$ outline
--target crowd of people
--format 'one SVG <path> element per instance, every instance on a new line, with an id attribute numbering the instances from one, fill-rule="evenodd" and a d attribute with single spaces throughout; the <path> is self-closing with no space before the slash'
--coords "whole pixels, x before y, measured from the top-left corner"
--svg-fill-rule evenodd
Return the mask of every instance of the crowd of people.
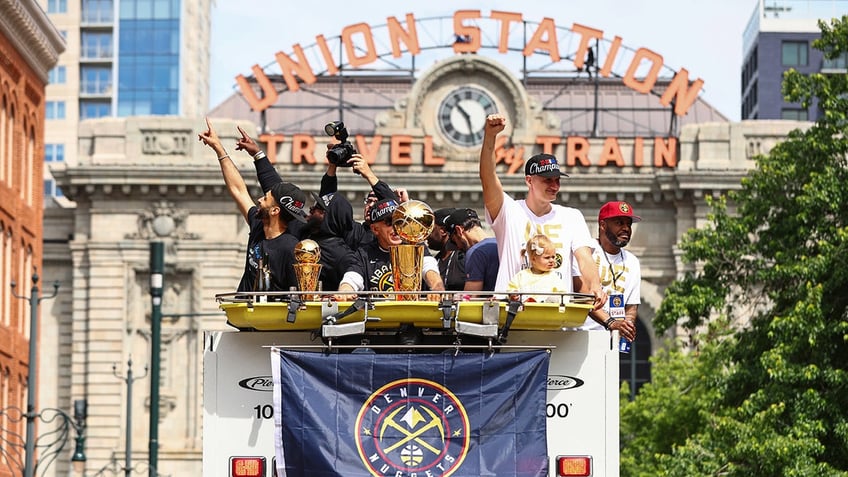
<path id="1" fill-rule="evenodd" d="M 626 340 L 635 340 L 641 276 L 639 260 L 624 248 L 631 239 L 633 223 L 641 220 L 626 201 L 607 202 L 598 210 L 598 236 L 593 239 L 581 211 L 557 203 L 561 178 L 566 176 L 554 155 L 536 154 L 525 161 L 526 198 L 517 201 L 505 192 L 496 172 L 495 141 L 508 122 L 502 114 L 491 114 L 486 120 L 479 164 L 485 219 L 495 236 L 489 236 L 475 208 L 446 208 L 433 211 L 435 226 L 426 241 L 427 247 L 421 265 L 421 292 L 438 301 L 438 292 L 474 292 L 476 296 L 506 297 L 523 302 L 553 302 L 554 293 L 581 293 L 593 296 L 593 308 L 581 329 L 617 330 Z M 307 195 L 298 185 L 284 181 L 255 141 L 241 127 L 235 149 L 251 155 L 263 196 L 254 201 L 240 173 L 209 120 L 198 138 L 216 153 L 227 189 L 249 227 L 245 267 L 237 291 L 290 291 L 298 288 L 295 270 L 295 248 L 301 240 L 312 239 L 320 248 L 320 287 L 339 301 L 351 301 L 363 290 L 383 292 L 394 291 L 391 249 L 404 243 L 391 223 L 394 210 L 410 199 L 405 189 L 392 188 L 374 174 L 364 157 L 353 153 L 346 164 L 372 187 L 364 202 L 363 222 L 355 222 L 352 205 L 343 193 L 338 193 L 337 164 L 329 161 L 317 194 Z M 609 303 L 624 303 L 623 312 Z"/>

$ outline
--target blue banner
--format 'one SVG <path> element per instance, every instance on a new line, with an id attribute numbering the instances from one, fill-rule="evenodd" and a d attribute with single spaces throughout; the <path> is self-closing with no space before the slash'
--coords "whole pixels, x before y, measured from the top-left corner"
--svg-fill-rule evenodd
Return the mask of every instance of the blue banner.
<path id="1" fill-rule="evenodd" d="M 548 475 L 545 408 L 549 355 L 546 351 L 460 354 L 376 354 L 372 353 L 328 354 L 280 350 L 272 350 L 278 474 L 286 477 L 375 476 L 410 477 L 544 477 Z"/>

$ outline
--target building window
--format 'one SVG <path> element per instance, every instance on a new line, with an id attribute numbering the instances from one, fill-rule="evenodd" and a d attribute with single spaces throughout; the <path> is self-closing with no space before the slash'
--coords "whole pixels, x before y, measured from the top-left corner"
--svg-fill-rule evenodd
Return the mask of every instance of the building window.
<path id="1" fill-rule="evenodd" d="M 175 19 L 155 19 L 153 20 L 122 20 L 120 24 L 120 54 L 117 115 L 121 117 L 136 115 L 172 115 L 179 114 L 179 50 L 180 30 L 179 21 Z M 152 10 L 145 10 L 147 15 L 158 15 L 159 8 Z M 121 9 L 127 8 L 133 2 L 121 2 Z M 142 8 L 143 3 L 138 1 L 138 8 Z"/>
<path id="2" fill-rule="evenodd" d="M 90 119 L 111 116 L 111 105 L 109 102 L 97 101 L 80 101 L 80 119 Z"/>
<path id="3" fill-rule="evenodd" d="M 82 5 L 82 21 L 88 23 L 112 23 L 114 16 L 114 9 L 113 0 L 83 0 Z"/>
<path id="4" fill-rule="evenodd" d="M 65 119 L 65 101 L 46 101 L 46 119 Z"/>
<path id="5" fill-rule="evenodd" d="M 782 66 L 806 66 L 808 63 L 808 45 L 806 41 L 784 41 L 782 44 Z"/>
<path id="6" fill-rule="evenodd" d="M 55 181 L 51 179 L 44 179 L 44 191 L 45 197 L 63 197 L 63 194 L 60 188 L 56 186 Z"/>
<path id="7" fill-rule="evenodd" d="M 67 13 L 67 0 L 48 0 L 47 4 L 48 8 L 48 13 L 52 14 L 57 13 Z"/>
<path id="8" fill-rule="evenodd" d="M 45 162 L 64 162 L 64 144 L 45 144 Z"/>
<path id="9" fill-rule="evenodd" d="M 113 57 L 113 36 L 111 32 L 83 32 L 81 38 L 81 57 L 87 59 L 109 59 Z"/>
<path id="10" fill-rule="evenodd" d="M 60 65 L 51 69 L 49 73 L 48 78 L 49 83 L 54 84 L 66 84 L 66 66 Z"/>
<path id="11" fill-rule="evenodd" d="M 80 94 L 90 94 L 103 95 L 112 93 L 112 71 L 110 67 L 102 67 L 82 66 L 80 73 L 81 80 L 80 89 Z"/>
<path id="12" fill-rule="evenodd" d="M 832 59 L 824 59 L 822 67 L 823 70 L 840 70 L 844 72 L 848 67 L 848 52 L 844 52 L 836 58 Z"/>
<path id="13" fill-rule="evenodd" d="M 808 121 L 808 111 L 805 109 L 786 108 L 781 110 L 781 119 L 787 120 Z"/>

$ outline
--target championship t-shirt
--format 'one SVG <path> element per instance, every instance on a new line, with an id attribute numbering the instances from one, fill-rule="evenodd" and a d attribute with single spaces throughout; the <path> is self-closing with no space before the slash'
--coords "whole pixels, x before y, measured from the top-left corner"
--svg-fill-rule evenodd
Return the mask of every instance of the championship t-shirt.
<path id="1" fill-rule="evenodd" d="M 568 283 L 569 292 L 573 291 L 570 277 L 580 274 L 573 267 L 573 252 L 581 247 L 591 247 L 594 243 L 582 213 L 574 208 L 553 204 L 551 211 L 542 216 L 536 216 L 526 205 L 524 200 L 514 200 L 504 192 L 502 209 L 494 221 L 486 210 L 486 219 L 491 226 L 497 239 L 500 262 L 495 291 L 506 291 L 510 278 L 527 266 L 522 260 L 521 251 L 531 237 L 537 234 L 544 234 L 553 242 L 557 253 L 557 265 L 554 270 Z"/>

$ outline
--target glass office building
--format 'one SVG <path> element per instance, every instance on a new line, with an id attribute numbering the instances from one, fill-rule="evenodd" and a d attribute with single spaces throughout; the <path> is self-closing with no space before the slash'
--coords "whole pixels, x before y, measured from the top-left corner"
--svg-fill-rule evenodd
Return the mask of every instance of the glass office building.
<path id="1" fill-rule="evenodd" d="M 68 48 L 50 74 L 47 96 L 50 106 L 45 143 L 53 153 L 54 161 L 75 162 L 77 154 L 76 135 L 80 121 L 99 118 L 156 115 L 172 115 L 200 117 L 206 114 L 209 90 L 209 41 L 211 17 L 211 0 L 41 0 L 42 7 L 67 41 Z M 59 198 L 58 205 L 68 205 L 53 182 L 49 168 L 45 168 L 45 196 Z M 65 151 L 60 157 L 54 153 L 58 150 Z"/>

